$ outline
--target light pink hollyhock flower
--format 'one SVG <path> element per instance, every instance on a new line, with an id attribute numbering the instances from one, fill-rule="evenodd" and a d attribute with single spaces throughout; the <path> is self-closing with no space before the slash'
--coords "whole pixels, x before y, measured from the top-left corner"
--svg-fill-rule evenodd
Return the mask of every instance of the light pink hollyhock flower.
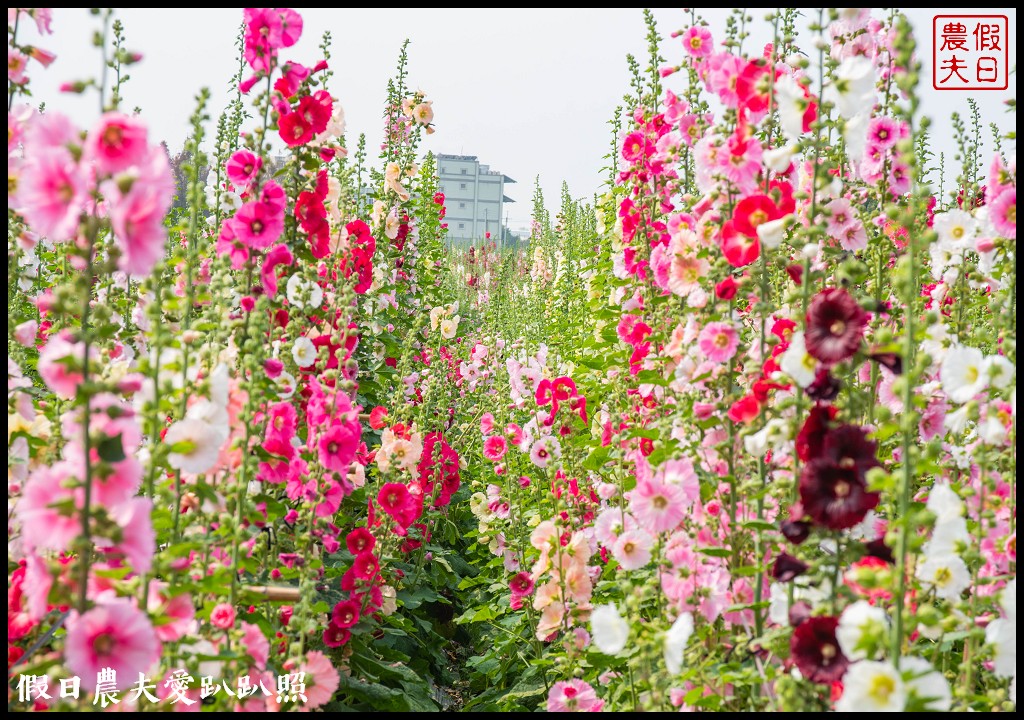
<path id="1" fill-rule="evenodd" d="M 136 497 L 114 508 L 108 508 L 108 512 L 121 529 L 121 541 L 113 546 L 113 550 L 123 555 L 129 566 L 137 573 L 146 573 L 150 571 L 155 550 L 155 533 L 151 524 L 152 499 Z M 97 540 L 97 545 L 102 545 L 102 541 Z"/>
<path id="2" fill-rule="evenodd" d="M 33 345 L 38 331 L 38 322 L 34 320 L 29 320 L 20 324 L 15 328 L 14 335 L 15 340 L 21 345 L 25 347 L 29 347 Z"/>
<path id="3" fill-rule="evenodd" d="M 34 147 L 31 152 L 26 147 L 26 161 L 22 168 L 17 190 L 18 211 L 37 233 L 55 242 L 63 242 L 72 237 L 78 225 L 79 219 L 88 199 L 86 178 L 80 167 L 65 148 Z"/>
<path id="4" fill-rule="evenodd" d="M 619 536 L 612 547 L 612 554 L 621 567 L 626 570 L 635 570 L 645 566 L 651 561 L 651 549 L 654 543 L 653 537 L 641 528 L 624 532 Z"/>
<path id="5" fill-rule="evenodd" d="M 530 450 L 530 458 L 532 463 L 539 468 L 547 468 L 553 457 L 557 457 L 559 453 L 552 451 L 556 448 L 560 449 L 556 442 L 549 438 L 545 437 L 534 442 Z"/>
<path id="6" fill-rule="evenodd" d="M 573 679 L 568 681 L 555 683 L 549 692 L 547 703 L 547 712 L 601 712 L 605 701 L 598 699 L 594 689 L 585 681 L 578 679 Z"/>
<path id="7" fill-rule="evenodd" d="M 81 523 L 77 512 L 65 510 L 69 501 L 75 501 L 75 491 L 65 485 L 69 479 L 80 477 L 81 471 L 70 461 L 65 460 L 48 467 L 43 465 L 33 472 L 24 486 L 22 496 L 17 504 L 16 511 L 21 527 L 22 542 L 27 550 L 31 551 L 37 548 L 53 550 L 59 552 L 68 549 L 73 541 L 81 533 Z"/>
<path id="8" fill-rule="evenodd" d="M 257 625 L 243 621 L 239 625 L 243 632 L 241 645 L 250 656 L 258 669 L 265 669 L 269 656 L 270 646 L 267 638 L 263 632 Z"/>
<path id="9" fill-rule="evenodd" d="M 485 413 L 480 420 L 480 430 L 483 435 L 488 435 L 493 431 L 494 423 L 494 416 L 490 413 Z"/>
<path id="10" fill-rule="evenodd" d="M 698 344 L 701 350 L 708 359 L 716 363 L 725 363 L 735 355 L 738 345 L 738 334 L 733 326 L 724 322 L 711 322 L 704 326 L 698 337 Z"/>
<path id="11" fill-rule="evenodd" d="M 594 536 L 603 546 L 610 547 L 615 543 L 621 533 L 633 530 L 638 527 L 636 520 L 631 514 L 620 509 L 612 507 L 606 509 L 599 514 L 594 522 Z"/>
<path id="12" fill-rule="evenodd" d="M 656 476 L 650 479 L 639 479 L 636 487 L 630 494 L 630 507 L 640 526 L 654 533 L 669 531 L 676 528 L 685 515 L 688 505 L 686 492 L 679 486 L 667 483 L 664 479 Z"/>
<path id="13" fill-rule="evenodd" d="M 700 498 L 700 486 L 699 479 L 690 460 L 685 458 L 684 459 L 666 462 L 658 471 L 656 478 L 670 485 L 674 485 L 682 489 L 685 500 L 688 506 Z"/>
<path id="14" fill-rule="evenodd" d="M 236 614 L 233 606 L 227 603 L 220 603 L 213 608 L 210 617 L 210 622 L 216 627 L 223 629 L 229 629 L 234 626 Z"/>
<path id="15" fill-rule="evenodd" d="M 507 451 L 507 442 L 504 437 L 497 435 L 492 435 L 485 440 L 483 451 L 484 457 L 493 462 L 498 462 L 504 457 Z"/>
<path id="16" fill-rule="evenodd" d="M 9 48 L 8 53 L 8 78 L 9 82 L 15 85 L 19 85 L 23 83 L 27 80 L 25 73 L 28 59 L 26 55 L 17 50 Z"/>
<path id="17" fill-rule="evenodd" d="M 160 658 L 161 644 L 147 615 L 139 610 L 132 601 L 117 599 L 99 603 L 91 610 L 82 615 L 72 610 L 66 622 L 65 661 L 70 673 L 81 678 L 83 688 L 95 690 L 99 670 L 109 668 L 115 671 L 118 689 L 125 689 L 137 681 L 139 673 L 147 674 Z"/>
<path id="18" fill-rule="evenodd" d="M 26 558 L 26 563 L 24 581 L 22 588 L 25 599 L 25 607 L 28 617 L 35 622 L 40 622 L 50 609 L 48 596 L 53 584 L 53 577 L 45 561 L 37 555 L 30 553 Z"/>
<path id="19" fill-rule="evenodd" d="M 994 199 L 989 207 L 989 217 L 1000 236 L 1010 239 L 1016 239 L 1016 187 L 1008 187 Z"/>
<path id="20" fill-rule="evenodd" d="M 682 44 L 685 50 L 691 57 L 698 58 L 702 58 L 708 56 L 713 50 L 713 40 L 710 32 L 707 27 L 694 25 L 687 29 L 682 36 Z"/>
<path id="21" fill-rule="evenodd" d="M 86 158 L 93 161 L 99 174 L 112 175 L 125 170 L 132 166 L 142 164 L 147 158 L 148 150 L 147 129 L 144 123 L 137 118 L 116 112 L 108 112 L 101 117 L 89 134 L 85 147 Z"/>
<path id="22" fill-rule="evenodd" d="M 235 152 L 227 161 L 225 167 L 227 177 L 239 192 L 247 191 L 262 167 L 264 159 L 248 150 L 242 149 Z"/>
<path id="23" fill-rule="evenodd" d="M 127 273 L 138 276 L 148 275 L 164 254 L 166 239 L 166 231 L 163 221 L 169 206 L 173 190 L 169 191 L 170 169 L 161 150 L 153 153 L 152 162 L 145 175 L 136 178 L 128 192 L 122 195 L 116 183 L 108 180 L 102 187 L 109 203 L 109 215 L 115 238 L 122 252 L 118 267 Z"/>
<path id="24" fill-rule="evenodd" d="M 159 587 L 154 581 L 149 588 L 147 609 L 153 615 L 157 617 L 158 622 L 155 626 L 158 639 L 163 642 L 171 642 L 183 638 L 193 628 L 195 611 L 190 595 L 184 592 L 168 599 L 168 589 Z"/>
<path id="25" fill-rule="evenodd" d="M 301 706 L 303 710 L 311 710 L 321 707 L 331 700 L 340 683 L 340 678 L 338 673 L 331 662 L 322 652 L 314 650 L 309 652 L 304 663 L 297 670 L 305 673 L 306 694 L 306 701 Z"/>

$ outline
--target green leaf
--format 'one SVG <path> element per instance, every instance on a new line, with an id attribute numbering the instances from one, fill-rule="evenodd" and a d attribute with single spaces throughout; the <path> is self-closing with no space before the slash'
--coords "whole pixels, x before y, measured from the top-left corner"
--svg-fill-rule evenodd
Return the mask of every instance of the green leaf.
<path id="1" fill-rule="evenodd" d="M 126 456 L 124 450 L 121 433 L 116 436 L 104 438 L 97 446 L 97 452 L 101 460 L 108 463 L 116 463 L 125 460 Z"/>

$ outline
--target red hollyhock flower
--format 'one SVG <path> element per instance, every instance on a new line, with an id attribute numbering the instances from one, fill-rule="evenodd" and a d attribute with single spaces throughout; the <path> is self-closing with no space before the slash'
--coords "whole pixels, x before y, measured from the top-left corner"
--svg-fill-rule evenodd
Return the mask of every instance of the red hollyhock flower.
<path id="1" fill-rule="evenodd" d="M 322 639 L 325 645 L 334 648 L 340 647 L 346 644 L 351 637 L 351 632 L 347 629 L 339 626 L 331 622 L 324 631 Z"/>
<path id="2" fill-rule="evenodd" d="M 422 497 L 427 498 L 434 497 L 435 483 L 440 480 L 441 487 L 434 502 L 434 507 L 442 507 L 448 504 L 454 494 L 460 488 L 459 454 L 449 446 L 440 433 L 433 432 L 424 437 L 423 452 L 418 466 L 419 480 L 422 491 Z"/>
<path id="3" fill-rule="evenodd" d="M 721 248 L 726 259 L 733 267 L 743 267 L 756 261 L 760 254 L 760 241 L 755 237 L 749 237 L 742 234 L 735 228 L 733 221 L 729 220 L 722 224 L 721 239 Z"/>
<path id="4" fill-rule="evenodd" d="M 846 360 L 853 356 L 859 348 L 868 320 L 868 315 L 848 292 L 842 289 L 828 288 L 818 293 L 810 302 L 805 321 L 805 340 L 808 354 L 822 362 L 832 364 Z"/>
<path id="5" fill-rule="evenodd" d="M 819 616 L 807 619 L 796 627 L 791 638 L 791 657 L 803 676 L 810 681 L 821 684 L 829 684 L 840 680 L 847 670 L 849 662 L 840 647 L 836 635 L 836 629 L 838 625 L 838 617 Z"/>
<path id="6" fill-rule="evenodd" d="M 760 405 L 756 397 L 752 395 L 747 395 L 734 403 L 730 408 L 728 412 L 728 416 L 733 422 L 746 424 L 756 419 L 760 412 Z"/>
<path id="7" fill-rule="evenodd" d="M 379 570 L 379 562 L 376 556 L 371 552 L 364 552 L 357 555 L 354 563 L 351 569 L 355 578 L 367 580 L 374 578 L 377 574 Z"/>
<path id="8" fill-rule="evenodd" d="M 386 424 L 386 418 L 388 414 L 387 408 L 380 406 L 375 406 L 370 414 L 369 423 L 371 427 L 376 430 L 382 429 Z"/>
<path id="9" fill-rule="evenodd" d="M 736 91 L 742 107 L 753 113 L 759 113 L 767 110 L 769 104 L 772 79 L 770 75 L 768 66 L 764 59 L 760 58 L 747 63 L 746 67 L 741 71 L 736 81 Z"/>
<path id="10" fill-rule="evenodd" d="M 408 528 L 419 516 L 416 500 L 411 495 L 408 488 L 405 484 L 392 482 L 384 484 L 378 493 L 377 499 L 378 505 L 404 529 Z"/>
<path id="11" fill-rule="evenodd" d="M 868 491 L 862 473 L 855 467 L 845 467 L 827 458 L 819 458 L 812 461 L 805 466 L 801 474 L 799 485 L 800 500 L 805 512 L 816 524 L 835 530 L 847 529 L 861 522 L 869 510 L 877 506 L 880 498 L 879 493 Z"/>
<path id="12" fill-rule="evenodd" d="M 715 285 L 715 291 L 716 295 L 719 299 L 726 300 L 730 300 L 737 294 L 738 286 L 738 282 L 732 277 L 730 276 Z"/>
<path id="13" fill-rule="evenodd" d="M 371 532 L 365 527 L 359 527 L 351 531 L 346 538 L 346 544 L 348 549 L 354 556 L 364 552 L 368 552 L 372 551 L 375 545 L 375 538 Z"/>
<path id="14" fill-rule="evenodd" d="M 777 219 L 782 216 L 776 205 L 769 196 L 762 194 L 756 194 L 744 198 L 737 203 L 733 215 L 733 225 L 736 231 L 750 238 L 757 238 L 757 226 Z"/>
<path id="15" fill-rule="evenodd" d="M 279 131 L 280 136 L 289 147 L 295 147 L 304 145 L 313 139 L 314 133 L 312 126 L 302 113 L 297 111 L 282 114 L 278 119 Z"/>
<path id="16" fill-rule="evenodd" d="M 341 628 L 350 628 L 359 622 L 360 617 L 361 605 L 357 600 L 350 599 L 336 603 L 332 613 L 331 624 Z"/>

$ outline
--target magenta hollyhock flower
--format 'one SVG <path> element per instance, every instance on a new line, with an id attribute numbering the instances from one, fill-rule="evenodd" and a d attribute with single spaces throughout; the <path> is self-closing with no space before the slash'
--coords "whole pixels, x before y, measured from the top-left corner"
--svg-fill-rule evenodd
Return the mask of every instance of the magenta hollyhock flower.
<path id="1" fill-rule="evenodd" d="M 812 298 L 808 307 L 805 323 L 805 340 L 807 352 L 816 359 L 822 362 L 832 364 L 848 359 L 854 355 L 859 348 L 868 320 L 868 314 L 846 290 L 835 288 L 826 288 Z"/>
<path id="2" fill-rule="evenodd" d="M 531 575 L 527 572 L 519 572 L 511 578 L 509 583 L 511 592 L 515 596 L 523 597 L 532 594 L 535 584 Z"/>
<path id="3" fill-rule="evenodd" d="M 806 679 L 819 684 L 829 684 L 839 681 L 845 673 L 849 664 L 839 645 L 836 635 L 839 618 L 824 616 L 808 618 L 796 627 L 791 638 L 791 656 L 800 672 Z"/>
<path id="4" fill-rule="evenodd" d="M 331 622 L 341 628 L 350 628 L 359 622 L 361 608 L 361 604 L 358 600 L 352 599 L 348 599 L 337 603 L 333 608 Z"/>
<path id="5" fill-rule="evenodd" d="M 578 679 L 556 682 L 549 692 L 547 703 L 547 712 L 599 712 L 603 709 L 604 701 L 598 698 L 594 689 L 585 681 Z"/>
<path id="6" fill-rule="evenodd" d="M 41 147 L 34 148 L 33 154 L 27 154 L 17 185 L 15 209 L 23 216 L 30 227 L 41 236 L 56 242 L 63 242 L 72 237 L 78 225 L 79 219 L 88 199 L 88 189 L 85 175 L 68 150 L 62 147 Z"/>
<path id="7" fill-rule="evenodd" d="M 694 58 L 702 58 L 708 56 L 713 50 L 713 41 L 712 36 L 709 30 L 706 26 L 694 25 L 689 28 L 682 34 L 681 38 L 684 51 Z"/>
<path id="8" fill-rule="evenodd" d="M 118 688 L 123 689 L 135 682 L 140 673 L 147 675 L 160 658 L 161 644 L 147 615 L 139 610 L 133 601 L 117 599 L 98 603 L 94 608 L 83 614 L 72 611 L 66 622 L 65 661 L 72 674 L 80 677 L 84 688 L 95 690 L 99 670 L 111 668 L 116 674 Z"/>
<path id="9" fill-rule="evenodd" d="M 506 454 L 508 447 L 506 439 L 499 435 L 492 435 L 484 441 L 483 453 L 484 457 L 493 462 L 499 462 Z"/>
<path id="10" fill-rule="evenodd" d="M 735 355 L 738 345 L 738 335 L 734 327 L 728 323 L 722 322 L 707 323 L 698 336 L 698 344 L 701 350 L 710 361 L 717 363 L 725 363 Z"/>
<path id="11" fill-rule="evenodd" d="M 266 204 L 276 212 L 281 213 L 283 222 L 283 215 L 287 207 L 288 199 L 285 190 L 276 182 L 271 180 L 263 184 L 261 189 L 259 201 Z"/>
<path id="12" fill-rule="evenodd" d="M 260 201 L 244 203 L 239 209 L 231 221 L 235 239 L 244 246 L 256 250 L 263 250 L 271 246 L 280 236 L 284 228 L 284 221 L 283 212 L 279 210 L 271 203 Z"/>
<path id="13" fill-rule="evenodd" d="M 360 527 L 352 530 L 346 537 L 346 545 L 348 549 L 354 556 L 364 552 L 369 552 L 373 550 L 376 541 L 374 535 L 365 527 Z"/>
<path id="14" fill-rule="evenodd" d="M 110 206 L 109 215 L 115 239 L 122 252 L 118 267 L 125 272 L 137 276 L 148 275 L 164 254 L 167 235 L 163 221 L 168 205 L 160 188 L 144 181 L 140 178 L 135 181 L 127 194 L 121 195 L 117 192 L 109 192 L 113 186 L 104 184 Z"/>
<path id="15" fill-rule="evenodd" d="M 396 520 L 402 528 L 408 528 L 417 518 L 418 514 L 415 499 L 411 495 L 407 486 L 401 483 L 385 483 L 378 492 L 377 501 L 382 510 Z"/>
<path id="16" fill-rule="evenodd" d="M 139 118 L 116 112 L 108 112 L 102 116 L 89 133 L 85 148 L 86 157 L 94 162 L 98 173 L 105 175 L 112 175 L 144 162 L 148 155 L 148 132 L 145 124 Z"/>
<path id="17" fill-rule="evenodd" d="M 654 533 L 666 532 L 676 528 L 685 515 L 688 505 L 686 493 L 682 487 L 665 482 L 663 477 L 656 475 L 651 478 L 640 478 L 630 496 L 630 508 L 640 527 Z"/>
<path id="18" fill-rule="evenodd" d="M 75 490 L 66 486 L 69 479 L 81 477 L 82 472 L 78 464 L 65 460 L 49 466 L 41 466 L 32 472 L 24 486 L 21 498 L 15 508 L 21 527 L 22 542 L 28 550 L 43 548 L 60 552 L 68 549 L 81 530 L 81 523 L 76 512 L 63 511 L 60 507 L 75 503 Z"/>
<path id="19" fill-rule="evenodd" d="M 239 192 L 245 192 L 256 178 L 263 164 L 263 158 L 245 149 L 235 151 L 225 164 L 226 173 L 229 180 Z"/>
<path id="20" fill-rule="evenodd" d="M 211 624 L 221 629 L 229 629 L 234 626 L 236 615 L 234 607 L 227 603 L 220 603 L 214 607 L 211 612 L 210 619 Z"/>
<path id="21" fill-rule="evenodd" d="M 869 511 L 876 507 L 880 499 L 879 492 L 869 492 L 861 472 L 855 466 L 847 467 L 825 457 L 810 461 L 803 469 L 799 483 L 800 500 L 805 512 L 816 524 L 835 530 L 848 529 L 860 523 Z"/>
<path id="22" fill-rule="evenodd" d="M 321 465 L 328 469 L 346 476 L 350 466 L 355 457 L 361 434 L 361 429 L 357 421 L 336 421 L 320 438 L 318 444 L 318 455 Z"/>
<path id="23" fill-rule="evenodd" d="M 376 576 L 380 568 L 378 558 L 371 552 L 362 552 L 357 555 L 351 569 L 354 579 L 370 580 Z"/>
<path id="24" fill-rule="evenodd" d="M 295 111 L 282 114 L 278 119 L 279 135 L 289 147 L 297 147 L 306 144 L 312 140 L 315 134 L 312 123 L 300 112 Z"/>
<path id="25" fill-rule="evenodd" d="M 307 653 L 305 661 L 299 666 L 298 671 L 304 673 L 306 686 L 305 693 L 306 698 L 302 705 L 303 710 L 313 710 L 326 704 L 332 699 L 340 684 L 340 677 L 329 658 L 319 651 L 314 650 Z"/>
<path id="26" fill-rule="evenodd" d="M 278 287 L 278 278 L 276 270 L 278 265 L 290 266 L 294 259 L 291 252 L 285 244 L 279 244 L 267 253 L 260 270 L 261 283 L 265 294 L 269 297 L 275 297 Z"/>
<path id="27" fill-rule="evenodd" d="M 322 639 L 326 646 L 334 648 L 340 647 L 346 644 L 351 637 L 351 633 L 348 629 L 342 628 L 332 623 L 329 623 L 323 634 Z"/>

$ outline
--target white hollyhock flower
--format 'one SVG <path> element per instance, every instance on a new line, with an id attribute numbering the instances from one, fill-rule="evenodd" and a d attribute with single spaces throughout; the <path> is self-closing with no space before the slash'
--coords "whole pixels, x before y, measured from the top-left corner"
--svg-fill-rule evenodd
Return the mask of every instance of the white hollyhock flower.
<path id="1" fill-rule="evenodd" d="M 312 366 L 317 358 L 317 350 L 311 340 L 304 336 L 296 339 L 293 344 L 292 351 L 293 359 L 299 367 L 306 368 Z"/>
<path id="2" fill-rule="evenodd" d="M 992 445 L 1001 445 L 1006 441 L 1008 433 L 1004 424 L 996 417 L 989 415 L 979 424 L 977 431 L 981 440 L 987 444 Z"/>
<path id="3" fill-rule="evenodd" d="M 884 638 L 888 627 L 888 614 L 881 608 L 873 606 L 864 600 L 859 600 L 845 609 L 840 617 L 836 633 L 836 637 L 843 652 L 851 661 L 867 659 L 868 654 L 865 648 L 870 646 L 877 640 Z"/>
<path id="4" fill-rule="evenodd" d="M 932 537 L 925 546 L 925 555 L 934 556 L 949 554 L 957 554 L 969 544 L 970 540 L 965 519 L 960 516 L 937 522 Z"/>
<path id="5" fill-rule="evenodd" d="M 863 111 L 866 106 L 873 105 L 875 97 L 875 81 L 873 63 L 871 59 L 859 55 L 845 58 L 834 73 L 835 80 L 826 90 L 826 97 L 834 103 L 839 113 L 845 118 L 851 118 Z"/>
<path id="6" fill-rule="evenodd" d="M 982 373 L 987 379 L 990 385 L 998 389 L 1004 389 L 1011 384 L 1015 376 L 1015 365 L 1005 357 L 1000 355 L 994 355 L 986 358 L 982 364 L 981 369 Z"/>
<path id="7" fill-rule="evenodd" d="M 900 661 L 901 671 L 911 702 L 918 706 L 913 710 L 926 710 L 936 712 L 947 712 L 951 709 L 952 699 L 951 689 L 946 678 L 927 661 L 918 657 L 903 657 Z"/>
<path id="8" fill-rule="evenodd" d="M 769 619 L 777 625 L 784 627 L 789 626 L 789 605 L 788 590 L 783 584 L 777 583 L 773 583 L 770 587 Z"/>
<path id="9" fill-rule="evenodd" d="M 902 712 L 905 708 L 907 697 L 906 687 L 898 670 L 890 662 L 878 662 L 865 660 L 851 665 L 843 677 L 843 695 L 835 706 L 836 712 Z"/>
<path id="10" fill-rule="evenodd" d="M 783 75 L 776 80 L 774 94 L 778 107 L 781 126 L 788 139 L 796 143 L 803 134 L 803 124 L 804 114 L 809 105 L 809 100 L 805 95 L 804 90 L 794 78 L 788 75 Z M 781 169 L 786 170 L 788 163 Z"/>
<path id="11" fill-rule="evenodd" d="M 788 216 L 764 223 L 757 226 L 756 231 L 759 239 L 764 247 L 768 249 L 775 249 L 780 246 L 785 236 L 785 230 Z"/>
<path id="12" fill-rule="evenodd" d="M 445 339 L 453 339 L 456 335 L 460 319 L 457 315 L 452 318 L 446 318 L 440 322 L 440 330 L 441 336 Z"/>
<path id="13" fill-rule="evenodd" d="M 965 403 L 971 400 L 987 386 L 987 378 L 982 369 L 985 357 L 982 352 L 975 348 L 958 345 L 949 349 L 943 360 L 940 371 L 940 377 L 943 388 L 950 400 L 959 404 Z"/>
<path id="14" fill-rule="evenodd" d="M 927 557 L 923 563 L 919 564 L 915 574 L 920 581 L 935 588 L 936 595 L 941 598 L 949 600 L 956 600 L 970 585 L 971 578 L 969 570 L 963 560 L 957 555 L 950 553 L 936 554 Z"/>
<path id="15" fill-rule="evenodd" d="M 682 667 L 683 655 L 687 644 L 694 630 L 694 621 L 691 612 L 683 612 L 675 621 L 665 636 L 663 654 L 668 672 L 672 675 L 678 674 Z"/>
<path id="16" fill-rule="evenodd" d="M 762 157 L 767 167 L 774 172 L 779 173 L 785 172 L 789 167 L 797 148 L 795 144 L 789 144 L 782 147 L 763 151 Z"/>
<path id="17" fill-rule="evenodd" d="M 994 646 L 995 654 L 995 662 L 994 673 L 1000 677 L 1013 677 L 1015 682 L 1017 672 L 1016 663 L 1016 577 L 1005 586 L 1000 594 L 1000 604 L 1005 615 L 989 624 L 986 629 L 986 642 Z"/>
<path id="18" fill-rule="evenodd" d="M 614 604 L 609 603 L 596 607 L 591 614 L 592 640 L 601 652 L 610 655 L 616 655 L 624 649 L 629 637 L 629 624 L 622 618 Z"/>
<path id="19" fill-rule="evenodd" d="M 323 300 L 323 290 L 317 283 L 308 281 L 297 274 L 293 274 L 287 282 L 286 293 L 289 303 L 298 309 L 308 308 L 314 310 L 319 308 Z"/>
<path id="20" fill-rule="evenodd" d="M 926 508 L 936 516 L 937 523 L 941 523 L 962 517 L 964 507 L 963 502 L 959 496 L 947 483 L 936 483 L 929 492 Z"/>
<path id="21" fill-rule="evenodd" d="M 164 441 L 171 449 L 168 459 L 169 466 L 184 472 L 197 475 L 207 472 L 216 464 L 220 449 L 227 437 L 226 433 L 200 419 L 188 417 L 171 425 L 165 434 Z"/>
<path id="22" fill-rule="evenodd" d="M 807 388 L 814 381 L 819 362 L 807 352 L 803 332 L 799 331 L 794 333 L 791 338 L 789 348 L 782 354 L 780 364 L 781 370 L 794 380 L 802 388 Z"/>
<path id="23" fill-rule="evenodd" d="M 969 249 L 972 245 L 977 224 L 973 217 L 963 210 L 955 209 L 934 216 L 933 228 L 938 236 L 938 244 L 945 250 L 949 251 Z"/>
<path id="24" fill-rule="evenodd" d="M 943 425 L 946 430 L 956 435 L 963 433 L 967 426 L 970 417 L 968 406 L 964 405 L 953 412 L 946 415 L 943 420 Z"/>

